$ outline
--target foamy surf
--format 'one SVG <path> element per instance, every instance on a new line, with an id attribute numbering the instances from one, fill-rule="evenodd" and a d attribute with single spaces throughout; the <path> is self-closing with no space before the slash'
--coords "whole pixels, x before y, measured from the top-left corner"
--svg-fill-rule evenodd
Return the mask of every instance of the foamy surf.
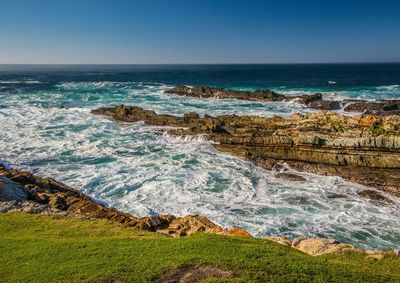
<path id="1" fill-rule="evenodd" d="M 43 176 L 52 176 L 112 206 L 139 216 L 167 213 L 179 215 L 191 214 L 201 214 L 224 226 L 241 226 L 257 236 L 273 235 L 330 237 L 362 247 L 383 249 L 400 246 L 400 203 L 398 199 L 382 192 L 392 203 L 383 205 L 360 197 L 357 193 L 366 188 L 335 177 L 328 177 L 296 172 L 306 178 L 305 182 L 293 182 L 275 178 L 277 172 L 264 170 L 247 161 L 215 151 L 210 143 L 201 137 L 178 137 L 167 135 L 163 127 L 149 127 L 140 122 L 132 124 L 114 121 L 108 118 L 91 115 L 90 110 L 97 107 L 124 104 L 136 105 L 162 113 L 180 115 L 193 111 L 203 114 L 218 115 L 225 114 L 271 116 L 275 115 L 286 116 L 296 112 L 304 113 L 310 110 L 294 101 L 271 103 L 252 102 L 229 99 L 199 99 L 163 94 L 170 86 L 165 84 L 137 82 L 91 81 L 87 82 L 60 82 L 50 90 L 29 92 L 24 89 L 0 95 L 0 122 L 2 129 L 0 136 L 0 159 L 8 161 L 15 167 L 26 169 Z M 341 94 L 331 92 L 323 95 L 331 95 L 339 99 Z M 296 90 L 287 90 L 297 95 Z"/>

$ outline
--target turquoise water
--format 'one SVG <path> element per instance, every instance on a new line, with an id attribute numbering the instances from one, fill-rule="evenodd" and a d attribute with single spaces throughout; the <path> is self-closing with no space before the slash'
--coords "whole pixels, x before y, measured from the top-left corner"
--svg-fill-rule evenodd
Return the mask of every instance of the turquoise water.
<path id="1" fill-rule="evenodd" d="M 174 85 L 178 79 L 172 80 L 170 84 L 159 77 L 171 77 L 170 70 L 164 70 L 165 76 L 158 74 L 145 74 L 158 79 L 151 82 L 145 80 L 142 73 L 128 72 L 83 73 L 79 70 L 68 72 L 35 70 L 23 71 L 0 71 L 0 159 L 15 167 L 26 169 L 43 176 L 51 176 L 72 186 L 111 206 L 142 216 L 163 213 L 172 213 L 178 215 L 201 214 L 224 226 L 241 226 L 257 236 L 271 235 L 331 237 L 360 247 L 379 248 L 400 247 L 400 199 L 385 194 L 393 203 L 382 205 L 360 197 L 356 193 L 366 188 L 346 181 L 338 177 L 327 177 L 304 173 L 298 173 L 306 178 L 306 182 L 292 182 L 274 178 L 277 172 L 264 170 L 246 161 L 215 151 L 207 140 L 201 138 L 173 137 L 166 135 L 163 128 L 145 126 L 142 122 L 133 124 L 117 122 L 105 117 L 91 115 L 90 110 L 97 107 L 124 104 L 136 105 L 162 113 L 183 114 L 190 111 L 214 115 L 230 113 L 240 115 L 251 114 L 263 116 L 281 115 L 309 111 L 295 102 L 279 103 L 257 103 L 233 100 L 196 99 L 167 95 L 162 92 Z M 324 90 L 324 96 L 337 97 L 397 97 L 400 91 L 393 80 L 389 85 L 373 86 L 340 86 L 341 90 L 326 89 L 336 84 L 332 82 L 319 86 L 282 86 L 270 87 L 290 95 Z M 244 81 L 236 81 L 234 88 L 258 88 L 253 84 L 245 83 L 249 79 L 244 76 Z M 186 79 L 194 86 L 194 81 L 182 71 L 175 70 L 175 76 L 182 80 Z"/>

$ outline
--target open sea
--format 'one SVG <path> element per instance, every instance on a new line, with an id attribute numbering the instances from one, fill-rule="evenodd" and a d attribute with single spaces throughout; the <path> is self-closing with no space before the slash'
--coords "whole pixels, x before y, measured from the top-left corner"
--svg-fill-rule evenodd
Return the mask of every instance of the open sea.
<path id="1" fill-rule="evenodd" d="M 361 197 L 357 193 L 366 187 L 345 181 L 339 177 L 329 177 L 303 173 L 298 173 L 306 178 L 306 182 L 293 182 L 275 178 L 276 172 L 264 170 L 244 160 L 214 150 L 207 140 L 200 138 L 173 137 L 159 133 L 160 128 L 147 126 L 142 123 L 125 123 L 90 114 L 91 109 L 122 104 L 138 106 L 158 112 L 179 115 L 193 111 L 203 114 L 217 115 L 224 114 L 271 116 L 276 115 L 285 116 L 298 112 L 311 111 L 296 102 L 261 103 L 236 100 L 199 99 L 163 94 L 164 91 L 176 85 L 203 85 L 247 90 L 268 89 L 288 95 L 311 94 L 319 91 L 328 99 L 358 98 L 362 99 L 395 98 L 400 99 L 400 64 L 300 64 L 296 65 L 0 65 L 0 160 L 9 166 L 30 171 L 41 176 L 53 177 L 84 192 L 109 206 L 140 216 L 170 213 L 175 215 L 200 214 L 223 226 L 241 226 L 256 236 L 275 235 L 314 237 L 329 237 L 364 248 L 400 248 L 400 199 L 383 193 L 392 202 L 387 204 L 377 203 Z"/>

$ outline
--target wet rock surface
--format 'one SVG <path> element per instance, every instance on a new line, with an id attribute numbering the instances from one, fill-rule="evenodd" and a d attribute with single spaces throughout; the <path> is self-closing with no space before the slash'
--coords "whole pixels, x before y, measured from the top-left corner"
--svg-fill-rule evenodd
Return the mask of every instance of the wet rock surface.
<path id="1" fill-rule="evenodd" d="M 279 173 L 274 176 L 277 178 L 283 179 L 291 181 L 305 181 L 307 180 L 303 177 L 302 176 L 290 173 Z"/>
<path id="2" fill-rule="evenodd" d="M 186 136 L 197 135 L 202 135 L 208 139 L 215 142 L 214 147 L 221 151 L 245 158 L 266 169 L 270 169 L 283 162 L 287 163 L 291 168 L 302 171 L 325 175 L 341 176 L 345 179 L 400 195 L 400 116 L 363 115 L 357 116 L 349 116 L 328 112 L 304 114 L 295 114 L 286 118 L 278 117 L 268 118 L 253 116 L 222 115 L 215 117 L 207 115 L 201 117 L 196 113 L 188 113 L 183 116 L 163 115 L 137 107 L 120 105 L 112 108 L 99 108 L 91 113 L 110 116 L 118 120 L 130 122 L 144 121 L 147 125 L 168 126 L 178 127 L 168 131 L 169 134 Z"/>
<path id="3" fill-rule="evenodd" d="M 378 192 L 374 190 L 365 190 L 358 192 L 358 196 L 359 195 L 362 197 L 367 198 L 371 200 L 376 202 L 391 203 L 391 200 L 388 199 L 384 196 Z"/>
<path id="4" fill-rule="evenodd" d="M 246 91 L 225 89 L 221 88 L 216 88 L 204 86 L 199 87 L 177 86 L 164 92 L 168 93 L 199 98 L 234 99 L 253 101 L 262 101 L 267 102 L 288 101 L 295 100 L 299 103 L 303 104 L 310 108 L 320 110 L 337 110 L 342 109 L 347 112 L 357 112 L 361 113 L 365 112 L 370 114 L 379 115 L 400 115 L 400 100 L 377 100 L 371 101 L 365 100 L 345 99 L 341 101 L 333 100 L 324 100 L 321 93 L 317 93 L 310 95 L 289 96 L 277 93 L 273 91 L 267 90 Z"/>

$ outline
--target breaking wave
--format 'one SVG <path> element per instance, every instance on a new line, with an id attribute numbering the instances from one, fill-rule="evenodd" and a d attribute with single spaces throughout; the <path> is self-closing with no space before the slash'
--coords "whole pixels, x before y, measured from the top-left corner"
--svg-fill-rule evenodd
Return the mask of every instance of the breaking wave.
<path id="1" fill-rule="evenodd" d="M 174 137 L 165 133 L 165 128 L 146 126 L 142 123 L 129 123 L 117 122 L 105 117 L 91 115 L 90 110 L 96 107 L 120 104 L 134 104 L 163 113 L 182 114 L 192 111 L 210 115 L 228 114 L 273 116 L 308 111 L 298 103 L 257 103 L 235 100 L 197 99 L 163 94 L 169 86 L 162 84 L 109 82 L 72 82 L 60 83 L 50 91 L 22 92 L 0 96 L 0 122 L 2 129 L 0 136 L 0 159 L 11 162 L 13 166 L 32 171 L 37 174 L 56 178 L 112 206 L 139 216 L 167 213 L 182 215 L 190 213 L 203 215 L 224 226 L 241 226 L 257 236 L 271 235 L 332 237 L 361 247 L 380 248 L 398 247 L 400 243 L 400 200 L 382 192 L 392 203 L 383 205 L 360 197 L 357 192 L 366 188 L 337 178 L 294 172 L 306 178 L 305 182 L 293 182 L 275 178 L 277 172 L 264 170 L 244 160 L 215 151 L 211 143 L 200 137 Z"/>

